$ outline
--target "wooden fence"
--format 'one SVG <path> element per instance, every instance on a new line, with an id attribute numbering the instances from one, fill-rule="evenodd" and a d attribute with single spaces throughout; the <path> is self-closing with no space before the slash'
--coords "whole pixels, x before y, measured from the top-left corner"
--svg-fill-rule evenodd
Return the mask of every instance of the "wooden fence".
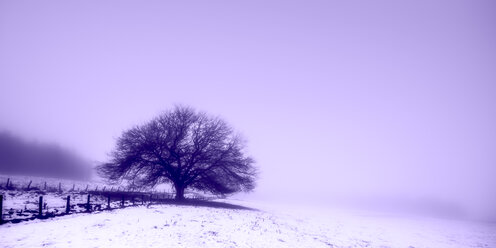
<path id="1" fill-rule="evenodd" d="M 84 189 L 76 187 L 74 183 L 69 190 L 60 183 L 55 187 L 51 187 L 45 182 L 42 189 L 31 187 L 32 180 L 24 187 L 13 187 L 11 179 L 8 179 L 4 189 L 5 196 L 0 193 L 0 224 L 9 223 L 16 223 L 27 220 L 40 219 L 44 219 L 71 214 L 95 212 L 105 211 L 133 206 L 166 203 L 172 203 L 174 194 L 166 192 L 148 191 L 150 192 L 122 190 L 121 187 L 110 187 L 104 186 L 98 189 L 98 186 L 92 188 L 88 183 Z M 22 204 L 8 209 L 5 207 L 8 200 L 16 200 L 17 192 L 26 198 L 26 191 L 30 206 L 37 206 L 28 208 L 26 204 L 22 209 Z M 192 199 L 203 200 L 209 200 L 201 195 L 193 195 Z M 64 205 L 61 204 L 61 198 L 63 198 Z M 52 192 L 54 194 L 47 194 Z"/>

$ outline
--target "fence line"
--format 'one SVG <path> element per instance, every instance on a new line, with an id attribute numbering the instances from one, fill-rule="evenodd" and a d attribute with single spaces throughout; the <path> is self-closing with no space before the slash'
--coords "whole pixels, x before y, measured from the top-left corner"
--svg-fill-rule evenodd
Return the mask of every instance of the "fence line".
<path id="1" fill-rule="evenodd" d="M 65 191 L 61 182 L 58 183 L 58 187 L 50 187 L 47 182 L 41 183 L 43 190 L 38 187 L 32 187 L 32 180 L 24 187 L 20 187 L 15 184 L 13 186 L 11 178 L 7 178 L 7 182 L 3 188 L 0 184 L 0 189 L 4 189 L 8 191 L 15 190 L 34 193 L 37 196 L 29 196 L 34 198 L 38 197 L 36 210 L 32 209 L 28 209 L 25 204 L 24 209 L 15 209 L 11 208 L 7 210 L 4 206 L 7 199 L 0 193 L 0 224 L 9 223 L 17 223 L 23 221 L 37 219 L 44 219 L 71 214 L 87 212 L 103 211 L 123 208 L 133 206 L 167 203 L 171 203 L 173 199 L 173 194 L 168 192 L 150 191 L 125 190 L 121 187 L 116 188 L 104 186 L 98 191 L 98 185 L 92 190 L 90 190 L 90 185 L 86 184 L 85 190 L 81 192 L 74 182 L 70 190 Z M 49 200 L 42 196 L 49 192 L 55 192 L 57 197 L 67 193 L 65 200 L 65 206 L 48 207 Z M 211 197 L 204 197 L 200 195 L 195 195 L 190 199 L 201 200 L 209 200 L 214 199 Z M 87 196 L 85 201 L 81 198 Z"/>
<path id="2" fill-rule="evenodd" d="M 174 199 L 168 194 L 159 193 L 129 192 L 91 191 L 86 194 L 86 201 L 79 201 L 71 200 L 71 195 L 67 195 L 65 206 L 61 207 L 59 206 L 50 208 L 53 211 L 49 211 L 47 205 L 48 201 L 42 196 L 38 196 L 38 207 L 36 210 L 30 209 L 12 209 L 8 210 L 8 219 L 4 213 L 3 206 L 5 202 L 3 195 L 0 195 L 0 223 L 16 223 L 27 220 L 40 219 L 44 219 L 76 213 L 100 212 L 101 211 L 119 209 L 132 206 L 139 206 L 164 203 L 171 203 Z M 58 209 L 64 209 L 61 211 Z"/>
<path id="3" fill-rule="evenodd" d="M 99 183 L 85 183 L 81 182 L 77 183 L 67 183 L 73 187 L 65 187 L 65 184 L 60 181 L 56 184 L 50 184 L 45 180 L 38 180 L 38 184 L 33 180 L 29 180 L 29 182 L 21 181 L 14 182 L 10 177 L 7 177 L 7 180 L 5 184 L 0 184 L 0 189 L 13 190 L 26 190 L 31 191 L 54 192 L 81 192 L 98 191 L 100 187 L 102 191 L 117 191 L 121 192 L 125 191 L 134 192 L 144 192 L 137 188 L 131 188 L 126 191 L 124 186 L 119 186 L 115 188 L 105 184 Z M 160 193 L 162 193 L 156 190 L 146 192 Z M 173 194 L 169 192 L 163 191 L 163 193 L 168 194 Z M 60 179 L 63 181 L 66 179 Z M 71 188 L 68 191 L 67 188 Z M 81 187 L 79 186 L 84 185 Z M 109 189 L 106 188 L 109 187 Z"/>

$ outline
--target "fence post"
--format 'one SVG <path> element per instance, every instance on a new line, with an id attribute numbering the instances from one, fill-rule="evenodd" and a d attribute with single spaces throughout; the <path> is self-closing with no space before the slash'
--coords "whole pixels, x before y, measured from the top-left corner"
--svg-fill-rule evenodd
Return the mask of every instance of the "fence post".
<path id="1" fill-rule="evenodd" d="M 9 188 L 10 178 L 7 179 L 6 188 L 8 189 Z"/>
<path id="2" fill-rule="evenodd" d="M 62 192 L 61 187 L 61 183 L 59 182 L 58 188 L 59 192 Z"/>
<path id="3" fill-rule="evenodd" d="M 121 203 L 121 207 L 124 207 L 124 195 L 122 195 Z"/>
<path id="4" fill-rule="evenodd" d="M 90 200 L 90 194 L 88 194 L 88 202 L 86 204 L 86 211 L 88 211 L 88 213 L 91 209 Z"/>
<path id="5" fill-rule="evenodd" d="M 29 185 L 28 183 L 27 190 L 31 189 L 30 188 L 31 183 L 32 185 L 32 180 L 30 180 Z"/>
<path id="6" fill-rule="evenodd" d="M 73 184 L 72 190 L 73 192 L 75 188 L 75 184 Z"/>
<path id="7" fill-rule="evenodd" d="M 88 189 L 89 185 L 88 184 L 85 190 L 87 193 Z"/>
<path id="8" fill-rule="evenodd" d="M 144 195 L 141 195 L 142 200 L 142 204 L 143 206 L 145 202 L 144 201 Z"/>
<path id="9" fill-rule="evenodd" d="M 0 195 L 0 224 L 4 223 L 3 222 L 3 195 Z"/>
<path id="10" fill-rule="evenodd" d="M 40 196 L 39 199 L 39 215 L 41 218 L 42 214 L 43 199 L 43 196 Z"/>
<path id="11" fill-rule="evenodd" d="M 45 180 L 44 185 L 44 190 L 46 190 L 47 186 L 47 182 Z"/>
<path id="12" fill-rule="evenodd" d="M 106 188 L 106 186 L 104 186 L 102 190 L 104 192 Z"/>
<path id="13" fill-rule="evenodd" d="M 70 195 L 67 196 L 66 212 L 68 215 L 70 211 Z"/>
<path id="14" fill-rule="evenodd" d="M 108 195 L 107 204 L 107 209 L 110 209 L 110 195 Z"/>

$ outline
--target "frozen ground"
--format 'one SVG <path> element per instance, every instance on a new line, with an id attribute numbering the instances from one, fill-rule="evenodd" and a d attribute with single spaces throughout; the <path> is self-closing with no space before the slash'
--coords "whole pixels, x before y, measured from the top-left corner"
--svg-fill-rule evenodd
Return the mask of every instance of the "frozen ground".
<path id="1" fill-rule="evenodd" d="M 496 224 L 454 221 L 434 219 L 367 214 L 318 209 L 307 210 L 301 209 L 290 209 L 251 203 L 244 203 L 253 207 L 259 206 L 260 211 L 238 210 L 200 207 L 161 205 L 135 207 L 94 214 L 79 214 L 44 220 L 38 220 L 16 224 L 8 224 L 0 226 L 0 246 L 5 247 L 220 247 L 409 247 L 496 247 Z"/>

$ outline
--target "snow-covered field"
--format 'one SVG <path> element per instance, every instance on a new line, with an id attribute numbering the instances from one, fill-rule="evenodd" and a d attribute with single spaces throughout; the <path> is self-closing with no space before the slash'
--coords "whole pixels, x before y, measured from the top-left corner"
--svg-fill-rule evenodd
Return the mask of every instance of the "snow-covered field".
<path id="1" fill-rule="evenodd" d="M 409 248 L 414 247 L 496 247 L 496 224 L 456 221 L 426 218 L 345 212 L 331 209 L 303 208 L 290 208 L 237 201 L 229 202 L 252 207 L 259 207 L 259 211 L 184 206 L 164 205 L 141 206 L 93 214 L 79 214 L 44 220 L 37 220 L 15 224 L 0 225 L 0 247 L 181 247 L 405 247 Z"/>

